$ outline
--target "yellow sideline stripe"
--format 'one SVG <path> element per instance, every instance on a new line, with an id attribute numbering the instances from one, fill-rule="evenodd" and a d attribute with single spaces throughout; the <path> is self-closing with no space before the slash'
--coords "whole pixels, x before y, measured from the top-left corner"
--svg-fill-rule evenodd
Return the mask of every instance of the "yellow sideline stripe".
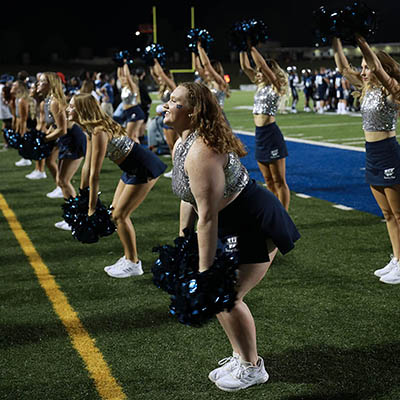
<path id="1" fill-rule="evenodd" d="M 64 325 L 69 335 L 74 347 L 82 358 L 90 375 L 94 381 L 97 390 L 102 399 L 127 399 L 120 386 L 112 375 L 110 370 L 101 353 L 88 333 L 83 326 L 76 313 L 69 303 L 67 298 L 58 286 L 54 278 L 36 250 L 33 244 L 17 219 L 15 215 L 0 192 L 0 208 L 17 240 L 28 259 L 38 279 L 40 284 L 49 298 L 56 313 Z"/>

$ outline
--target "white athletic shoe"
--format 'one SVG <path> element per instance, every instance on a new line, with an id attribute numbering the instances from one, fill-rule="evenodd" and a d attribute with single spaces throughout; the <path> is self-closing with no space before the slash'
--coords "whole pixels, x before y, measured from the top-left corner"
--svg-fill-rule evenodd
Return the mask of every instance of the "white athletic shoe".
<path id="1" fill-rule="evenodd" d="M 126 259 L 125 254 L 124 256 L 117 260 L 117 262 L 115 264 L 104 267 L 104 271 L 106 271 L 107 273 L 108 270 L 113 268 L 117 266 L 123 262 Z"/>
<path id="2" fill-rule="evenodd" d="M 28 179 L 35 180 L 44 179 L 48 177 L 44 171 L 42 172 L 38 170 L 35 169 L 35 170 L 25 176 Z"/>
<path id="3" fill-rule="evenodd" d="M 256 366 L 248 362 L 245 362 L 241 360 L 239 366 L 230 373 L 225 375 L 216 382 L 216 385 L 219 389 L 230 392 L 245 389 L 251 386 L 264 383 L 268 381 L 269 376 L 265 369 L 263 359 L 259 356 L 258 361 Z"/>
<path id="4" fill-rule="evenodd" d="M 57 186 L 53 191 L 46 194 L 47 197 L 50 198 L 62 198 L 64 197 L 61 188 Z"/>
<path id="5" fill-rule="evenodd" d="M 171 178 L 172 178 L 172 170 L 168 171 L 170 172 L 164 173 L 164 177 Z"/>
<path id="6" fill-rule="evenodd" d="M 381 282 L 389 284 L 400 284 L 400 265 L 398 262 L 397 265 L 388 273 L 382 276 L 380 279 Z"/>
<path id="7" fill-rule="evenodd" d="M 56 222 L 54 226 L 59 229 L 69 231 L 71 231 L 72 228 L 71 227 L 67 222 L 63 220 L 64 221 Z"/>
<path id="8" fill-rule="evenodd" d="M 114 266 L 106 271 L 107 274 L 112 277 L 119 278 L 125 278 L 133 276 L 138 276 L 143 274 L 142 264 L 140 260 L 136 263 L 133 262 L 129 260 L 125 259 L 117 265 Z"/>
<path id="9" fill-rule="evenodd" d="M 391 272 L 396 266 L 398 262 L 398 259 L 392 256 L 390 262 L 383 268 L 374 271 L 374 275 L 378 277 L 381 277 Z"/>
<path id="10" fill-rule="evenodd" d="M 15 165 L 19 167 L 24 166 L 30 166 L 32 164 L 31 160 L 26 159 L 22 158 L 19 161 L 15 162 Z"/>
<path id="11" fill-rule="evenodd" d="M 233 352 L 232 356 L 222 359 L 217 363 L 221 366 L 217 368 L 210 372 L 208 376 L 211 381 L 215 383 L 218 380 L 227 374 L 228 374 L 235 370 L 240 365 L 239 356 L 237 353 Z"/>

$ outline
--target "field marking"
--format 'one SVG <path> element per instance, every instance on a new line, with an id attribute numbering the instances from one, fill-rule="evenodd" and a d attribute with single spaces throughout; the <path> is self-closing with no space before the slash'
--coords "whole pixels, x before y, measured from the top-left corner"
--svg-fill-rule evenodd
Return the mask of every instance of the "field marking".
<path id="1" fill-rule="evenodd" d="M 27 234 L 23 229 L 15 214 L 9 206 L 0 192 L 0 208 L 18 242 L 29 261 L 40 283 L 51 303 L 57 315 L 64 325 L 70 337 L 73 346 L 77 351 L 83 360 L 90 375 L 94 381 L 97 390 L 102 399 L 122 400 L 127 398 L 122 389 L 113 376 L 99 349 L 96 347 L 95 342 L 90 336 L 83 326 L 77 314 L 68 301 L 66 295 L 62 292 L 48 268 L 44 263 Z"/>
<path id="2" fill-rule="evenodd" d="M 285 140 L 299 143 L 308 144 L 316 146 L 319 146 L 338 149 L 356 151 L 361 152 L 365 152 L 365 148 L 361 147 L 357 147 L 348 145 L 338 144 L 325 142 L 321 142 L 303 139 L 293 137 L 285 136 Z M 236 133 L 241 134 L 249 136 L 255 136 L 255 132 L 251 132 L 242 130 L 232 129 Z M 283 129 L 283 127 L 279 128 Z"/>

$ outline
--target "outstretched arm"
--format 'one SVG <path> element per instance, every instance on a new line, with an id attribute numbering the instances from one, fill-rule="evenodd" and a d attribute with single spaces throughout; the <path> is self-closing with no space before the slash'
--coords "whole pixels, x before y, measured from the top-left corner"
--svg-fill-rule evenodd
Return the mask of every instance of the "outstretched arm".
<path id="1" fill-rule="evenodd" d="M 251 82 L 254 82 L 255 80 L 256 75 L 256 71 L 252 68 L 246 51 L 241 51 L 239 54 L 240 66 L 243 72 L 247 75 Z"/>
<path id="2" fill-rule="evenodd" d="M 360 73 L 352 69 L 344 53 L 341 41 L 338 37 L 334 37 L 332 43 L 334 54 L 334 59 L 337 67 L 340 73 L 348 79 L 354 86 L 359 87 L 362 85 L 362 81 Z"/>
<path id="3" fill-rule="evenodd" d="M 396 100 L 400 100 L 400 82 L 390 76 L 384 69 L 379 59 L 370 47 L 364 37 L 360 35 L 356 34 L 356 41 L 371 72 L 373 72 L 379 81 L 389 92 Z"/>
<path id="4" fill-rule="evenodd" d="M 166 84 L 168 88 L 172 91 L 176 88 L 176 84 L 173 79 L 172 79 L 165 73 L 163 69 L 159 63 L 157 59 L 154 59 L 154 72 L 157 76 L 161 78 L 162 81 Z"/>
<path id="5" fill-rule="evenodd" d="M 268 65 L 265 59 L 264 58 L 254 46 L 249 46 L 251 55 L 256 65 L 261 71 L 268 80 L 279 90 L 280 90 L 280 85 L 281 87 L 279 80 L 275 74 Z"/>
<path id="6" fill-rule="evenodd" d="M 200 59 L 203 66 L 212 76 L 213 78 L 217 83 L 220 88 L 220 89 L 225 91 L 227 85 L 224 79 L 213 67 L 206 52 L 203 47 L 202 47 L 200 42 L 198 42 L 197 46 L 199 54 Z"/>

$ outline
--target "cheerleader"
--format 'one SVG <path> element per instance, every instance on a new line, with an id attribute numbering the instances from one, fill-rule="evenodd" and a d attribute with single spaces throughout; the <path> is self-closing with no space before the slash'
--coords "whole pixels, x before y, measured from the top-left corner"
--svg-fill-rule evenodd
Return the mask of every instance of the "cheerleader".
<path id="1" fill-rule="evenodd" d="M 16 80 L 11 87 L 10 93 L 14 101 L 12 109 L 14 110 L 13 117 L 14 115 L 13 129 L 22 137 L 26 133 L 28 128 L 27 123 L 28 123 L 29 107 L 29 92 L 27 87 L 25 83 L 21 80 Z M 22 158 L 14 164 L 17 166 L 29 166 L 32 164 L 31 160 Z"/>
<path id="2" fill-rule="evenodd" d="M 130 216 L 144 200 L 157 181 L 160 175 L 164 172 L 166 165 L 160 161 L 158 157 L 131 138 L 123 127 L 105 113 L 92 95 L 88 94 L 76 94 L 71 100 L 67 109 L 69 121 L 77 122 L 88 134 L 87 151 L 81 175 L 81 188 L 89 187 L 89 206 L 88 215 L 95 213 L 98 196 L 100 174 L 104 159 L 108 157 L 119 166 L 123 173 L 115 191 L 112 203 L 112 217 L 117 227 L 117 232 L 123 247 L 124 254 L 115 264 L 105 267 L 107 274 L 118 279 L 143 274 L 142 264 L 138 257 L 135 229 L 131 221 Z"/>
<path id="3" fill-rule="evenodd" d="M 212 267 L 216 254 L 218 239 L 234 235 L 237 242 L 239 253 L 237 299 L 231 311 L 220 312 L 217 316 L 232 346 L 232 356 L 224 360 L 226 364 L 210 372 L 209 379 L 223 391 L 235 391 L 266 382 L 269 377 L 262 358 L 258 355 L 255 324 L 252 315 L 243 298 L 262 280 L 272 262 L 278 248 L 285 253 L 293 249 L 294 243 L 300 236 L 293 222 L 278 199 L 274 195 L 250 178 L 248 172 L 239 159 L 246 154 L 243 145 L 232 132 L 224 117 L 215 97 L 205 85 L 192 82 L 186 82 L 179 85 L 171 95 L 170 101 L 165 106 L 166 113 L 165 117 L 166 123 L 174 127 L 180 136 L 174 149 L 172 187 L 174 193 L 181 199 L 180 233 L 186 228 L 194 229 L 193 209 L 196 212 L 199 262 L 198 271 L 207 275 L 207 271 Z"/>
<path id="4" fill-rule="evenodd" d="M 169 101 L 170 93 L 176 88 L 176 84 L 173 78 L 171 73 L 163 69 L 156 58 L 154 58 L 154 66 L 150 67 L 151 74 L 153 78 L 159 85 L 159 96 L 163 104 Z M 174 129 L 163 122 L 163 131 L 165 140 L 169 148 L 171 155 L 175 143 L 178 138 L 178 136 Z M 172 169 L 163 175 L 168 178 L 172 178 Z"/>
<path id="5" fill-rule="evenodd" d="M 121 116 L 115 117 L 116 121 L 125 127 L 129 137 L 140 144 L 140 137 L 141 127 L 144 123 L 145 115 L 139 104 L 140 102 L 140 93 L 137 78 L 131 74 L 128 64 L 125 62 L 122 67 L 118 67 L 117 71 L 117 75 L 121 85 L 121 98 L 123 111 Z"/>
<path id="6" fill-rule="evenodd" d="M 333 44 L 334 56 L 336 64 L 341 74 L 349 80 L 361 93 L 361 110 L 366 149 L 366 180 L 385 218 L 393 255 L 390 262 L 383 268 L 377 270 L 373 273 L 379 277 L 381 282 L 392 284 L 400 284 L 400 147 L 396 138 L 396 129 L 400 99 L 400 65 L 385 52 L 380 51 L 376 54 L 372 51 L 363 37 L 356 35 L 356 41 L 363 55 L 361 66 L 361 72 L 352 69 L 344 53 L 340 38 L 333 38 Z"/>
<path id="7" fill-rule="evenodd" d="M 222 65 L 220 61 L 215 60 L 211 61 L 210 60 L 205 50 L 202 46 L 200 41 L 198 41 L 197 46 L 198 53 L 199 55 L 196 59 L 196 69 L 203 81 L 209 88 L 216 97 L 219 105 L 223 111 L 225 100 L 229 95 L 229 84 L 225 81 L 224 74 L 224 70 Z"/>
<path id="8" fill-rule="evenodd" d="M 52 172 L 61 191 L 61 195 L 65 200 L 76 196 L 76 191 L 71 182 L 73 177 L 79 168 L 86 152 L 86 135 L 78 125 L 72 121 L 67 121 L 66 114 L 66 110 L 67 104 L 60 77 L 55 72 L 46 72 L 41 74 L 38 87 L 39 92 L 47 94 L 44 100 L 44 116 L 46 124 L 46 141 L 53 141 L 57 140 L 57 147 L 58 167 L 56 163 L 56 171 Z M 61 221 L 54 224 L 57 228 L 65 230 L 71 230 L 71 228 L 65 221 Z M 53 163 L 53 153 L 50 157 Z"/>
<path id="9" fill-rule="evenodd" d="M 286 92 L 288 85 L 288 81 L 286 73 L 281 69 L 275 60 L 265 60 L 254 46 L 250 46 L 249 48 L 257 69 L 252 68 L 246 51 L 240 52 L 240 64 L 243 71 L 249 78 L 252 82 L 257 84 L 257 90 L 255 94 L 253 111 L 254 121 L 256 128 L 255 132 L 256 146 L 256 157 L 257 163 L 267 186 L 278 198 L 288 211 L 290 200 L 290 191 L 286 181 L 286 164 L 285 159 L 288 155 L 286 144 L 283 136 L 278 126 L 275 121 L 275 117 L 279 102 L 280 96 Z"/>
<path id="10" fill-rule="evenodd" d="M 29 95 L 31 100 L 29 109 L 31 120 L 34 121 L 34 128 L 40 131 L 39 121 L 40 117 L 39 108 L 40 110 L 41 97 L 37 90 L 37 82 L 30 85 L 29 91 Z M 48 178 L 45 171 L 45 159 L 40 160 L 35 162 L 35 169 L 29 174 L 25 176 L 28 179 L 35 180 Z"/>

